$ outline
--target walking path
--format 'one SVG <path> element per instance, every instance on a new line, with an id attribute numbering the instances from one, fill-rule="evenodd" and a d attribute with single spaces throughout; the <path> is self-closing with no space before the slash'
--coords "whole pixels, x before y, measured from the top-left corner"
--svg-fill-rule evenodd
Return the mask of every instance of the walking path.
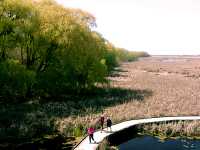
<path id="1" fill-rule="evenodd" d="M 154 118 L 146 119 L 134 120 L 126 121 L 112 126 L 112 130 L 113 132 L 111 133 L 103 131 L 102 133 L 99 131 L 95 132 L 94 134 L 94 138 L 97 143 L 95 144 L 96 143 L 89 144 L 89 138 L 88 136 L 81 141 L 81 143 L 80 143 L 76 146 L 75 150 L 96 150 L 96 147 L 97 149 L 99 143 L 103 141 L 103 139 L 113 133 L 135 125 L 147 123 L 159 122 L 168 121 L 186 120 L 200 120 L 200 116 L 189 116 L 187 117 L 172 117 Z"/>

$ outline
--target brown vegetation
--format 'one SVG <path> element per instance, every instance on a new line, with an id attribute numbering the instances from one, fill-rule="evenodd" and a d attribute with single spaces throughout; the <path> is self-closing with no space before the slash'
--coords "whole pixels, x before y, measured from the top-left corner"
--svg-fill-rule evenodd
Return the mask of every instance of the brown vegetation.
<path id="1" fill-rule="evenodd" d="M 101 113 L 104 113 L 112 118 L 114 124 L 120 122 L 133 119 L 157 117 L 170 116 L 177 116 L 200 115 L 200 93 L 200 79 L 186 76 L 183 74 L 184 68 L 188 68 L 190 74 L 199 75 L 200 67 L 200 60 L 196 59 L 176 59 L 176 61 L 162 61 L 166 58 L 144 58 L 135 62 L 123 63 L 120 68 L 116 68 L 116 71 L 113 76 L 108 78 L 111 80 L 110 87 L 107 87 L 96 90 L 96 94 L 77 96 L 57 96 L 56 99 L 49 99 L 45 101 L 41 100 L 35 100 L 19 104 L 0 104 L 0 112 L 1 116 L 0 123 L 1 132 L 6 134 L 0 138 L 6 137 L 7 134 L 12 135 L 18 135 L 22 136 L 27 134 L 31 137 L 44 131 L 50 134 L 55 131 L 61 133 L 66 136 L 81 136 L 86 134 L 86 129 L 89 124 L 97 121 Z"/>
<path id="2" fill-rule="evenodd" d="M 115 123 L 123 121 L 132 119 L 145 118 L 155 117 L 172 116 L 181 116 L 196 115 L 200 115 L 200 100 L 199 102 L 200 96 L 199 92 L 200 88 L 200 79 L 188 77 L 183 74 L 184 68 L 188 68 L 189 72 L 192 74 L 198 74 L 198 69 L 200 66 L 200 61 L 197 59 L 186 59 L 180 58 L 175 60 L 167 61 L 163 58 L 146 58 L 139 61 L 130 63 L 125 63 L 120 66 L 122 70 L 117 77 L 110 77 L 111 81 L 111 87 L 115 88 L 119 88 L 133 90 L 140 90 L 153 91 L 150 95 L 144 97 L 144 99 L 139 101 L 134 98 L 127 100 L 125 96 L 123 103 L 116 104 L 103 108 L 103 112 L 112 118 Z M 58 125 L 61 132 L 63 132 L 64 127 L 66 129 L 69 124 L 88 124 L 92 120 L 98 118 L 99 113 L 93 113 L 93 108 L 89 108 L 85 110 L 88 111 L 88 115 L 84 116 L 78 115 L 80 116 L 69 117 L 58 119 Z M 148 70 L 157 70 L 159 71 L 154 72 Z M 164 72 L 174 72 L 167 74 Z M 108 101 L 108 99 L 104 102 Z"/>
<path id="3" fill-rule="evenodd" d="M 157 123 L 141 125 L 138 126 L 139 129 L 142 130 L 142 133 L 148 133 L 152 135 L 157 136 L 163 139 L 167 138 L 178 137 L 186 137 L 195 138 L 199 139 L 200 131 L 200 121 L 180 121 L 178 122 L 173 122 Z"/>

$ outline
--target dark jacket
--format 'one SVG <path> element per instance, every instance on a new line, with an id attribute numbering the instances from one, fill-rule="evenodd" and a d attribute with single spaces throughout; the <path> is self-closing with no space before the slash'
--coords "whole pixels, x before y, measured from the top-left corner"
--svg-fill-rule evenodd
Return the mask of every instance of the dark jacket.
<path id="1" fill-rule="evenodd" d="M 107 127 L 111 127 L 112 126 L 112 122 L 111 119 L 107 119 Z"/>

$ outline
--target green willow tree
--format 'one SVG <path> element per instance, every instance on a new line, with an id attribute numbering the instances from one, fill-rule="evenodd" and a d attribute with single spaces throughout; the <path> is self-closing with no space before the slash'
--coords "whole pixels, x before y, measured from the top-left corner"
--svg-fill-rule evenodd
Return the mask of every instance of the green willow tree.
<path id="1" fill-rule="evenodd" d="M 106 69 L 106 65 L 101 62 L 102 59 L 106 50 L 105 48 L 104 39 L 90 29 L 95 26 L 95 18 L 91 15 L 80 10 L 68 9 L 63 8 L 51 2 L 47 3 L 43 3 L 43 2 L 35 4 L 34 3 L 21 0 L 5 0 L 1 6 L 0 39 L 3 44 L 1 44 L 1 64 L 3 69 L 1 69 L 1 82 L 6 92 L 27 96 L 32 95 L 32 92 L 42 94 L 46 93 L 55 95 L 70 90 L 79 92 L 85 89 L 90 89 L 97 83 L 101 83 L 105 81 Z M 3 76 L 7 76 L 8 80 L 13 79 L 13 81 L 9 83 L 4 82 Z M 19 84 L 16 89 L 14 84 Z M 7 89 L 14 89 L 8 92 Z M 23 90 L 20 93 L 18 89 Z M 49 13 L 45 13 L 47 9 Z M 27 75 L 31 75 L 28 79 Z"/>
<path id="2" fill-rule="evenodd" d="M 70 9 L 65 9 L 61 7 L 54 4 L 44 5 L 39 5 L 40 14 L 41 20 L 41 26 L 43 34 L 47 36 L 49 41 L 53 44 L 54 48 L 48 48 L 53 54 L 50 62 L 51 62 L 48 66 L 49 69 L 41 74 L 40 72 L 40 81 L 48 84 L 41 76 L 44 76 L 44 74 L 48 74 L 51 78 L 52 82 L 49 82 L 50 85 L 52 83 L 56 86 L 47 86 L 49 87 L 53 87 L 53 91 L 62 90 L 66 89 L 69 90 L 73 90 L 79 92 L 84 89 L 91 89 L 96 82 L 103 82 L 106 80 L 104 78 L 106 74 L 106 68 L 105 64 L 102 64 L 101 61 L 105 52 L 105 48 L 104 39 L 90 29 L 95 25 L 95 21 L 94 17 L 87 13 L 83 13 L 82 11 Z M 58 73 L 55 75 L 50 75 L 52 71 Z M 45 10 L 49 9 L 48 14 Z M 48 54 L 47 51 L 43 53 Z M 42 56 L 48 56 L 47 54 Z M 59 74 L 60 78 L 57 77 Z M 45 60 L 50 60 L 49 58 Z M 62 86 L 62 88 L 59 87 Z"/>
<path id="3" fill-rule="evenodd" d="M 14 0 L 4 0 L 0 2 L 0 85 L 2 88 L 0 95 L 21 96 L 26 97 L 44 95 L 51 96 L 55 96 L 72 92 L 79 93 L 86 90 L 92 90 L 92 88 L 98 84 L 107 82 L 106 77 L 112 69 L 118 65 L 119 61 L 125 61 L 134 57 L 135 59 L 135 55 L 123 49 L 117 48 L 104 39 L 100 34 L 94 31 L 96 25 L 95 18 L 90 14 L 81 10 L 64 8 L 56 4 L 52 1 L 40 1 Z"/>

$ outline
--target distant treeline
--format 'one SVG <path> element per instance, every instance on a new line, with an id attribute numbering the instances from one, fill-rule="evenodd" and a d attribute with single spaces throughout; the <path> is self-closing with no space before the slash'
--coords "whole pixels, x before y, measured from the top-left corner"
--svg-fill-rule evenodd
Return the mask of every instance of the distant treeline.
<path id="1" fill-rule="evenodd" d="M 106 77 L 112 69 L 118 65 L 120 61 L 132 61 L 142 56 L 148 56 L 148 54 L 144 52 L 131 52 L 114 46 L 106 40 L 97 32 L 92 29 L 96 27 L 95 18 L 90 14 L 81 10 L 73 9 L 67 9 L 60 6 L 51 1 L 45 1 L 9 0 L 1 0 L 0 3 L 0 88 L 1 86 L 0 95 L 2 97 L 27 97 L 43 95 L 52 96 L 73 91 L 74 92 L 78 93 L 85 89 L 89 90 L 98 83 L 106 83 Z"/>

